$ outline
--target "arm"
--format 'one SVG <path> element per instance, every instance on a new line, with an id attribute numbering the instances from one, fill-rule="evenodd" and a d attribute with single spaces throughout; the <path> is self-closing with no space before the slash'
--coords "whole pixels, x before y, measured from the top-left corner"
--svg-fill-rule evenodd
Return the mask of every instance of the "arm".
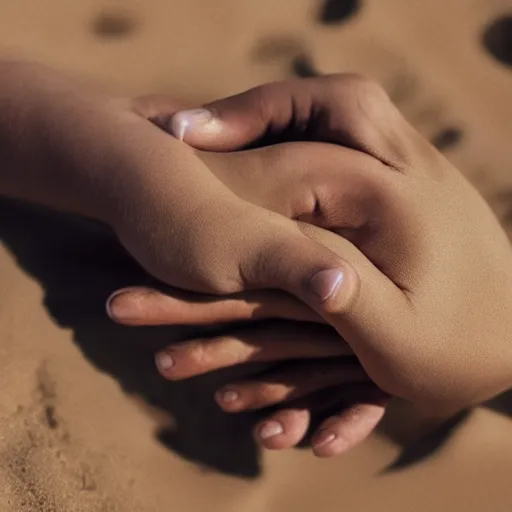
<path id="1" fill-rule="evenodd" d="M 51 207 L 84 214 L 104 222 L 114 230 L 122 244 L 149 273 L 170 285 L 197 291 L 220 293 L 240 292 L 248 288 L 277 288 L 298 296 L 315 293 L 315 285 L 323 286 L 312 278 L 319 269 L 343 266 L 343 261 L 303 234 L 294 223 L 283 217 L 244 201 L 223 184 L 211 167 L 220 164 L 217 160 L 210 165 L 211 158 L 172 138 L 134 110 L 132 102 L 85 91 L 66 79 L 39 65 L 3 62 L 0 66 L 0 104 L 3 114 L 0 130 L 0 149 L 2 160 L 0 175 L 0 193 L 7 196 L 37 202 Z M 297 255 L 293 263 L 282 258 L 283 250 Z"/>
<path id="2" fill-rule="evenodd" d="M 189 167 L 198 164 L 191 151 L 174 139 L 167 137 L 136 112 L 129 100 L 111 97 L 81 87 L 69 79 L 38 64 L 5 61 L 0 63 L 0 109 L 2 116 L 0 127 L 0 151 L 2 162 L 0 173 L 0 194 L 42 204 L 55 208 L 82 214 L 112 224 L 120 203 L 126 203 L 137 193 L 156 185 L 158 176 L 171 167 L 176 184 L 181 181 L 184 189 L 192 180 L 186 178 Z M 153 172 L 140 174 L 143 167 Z M 179 190 L 167 192 L 178 196 Z"/>

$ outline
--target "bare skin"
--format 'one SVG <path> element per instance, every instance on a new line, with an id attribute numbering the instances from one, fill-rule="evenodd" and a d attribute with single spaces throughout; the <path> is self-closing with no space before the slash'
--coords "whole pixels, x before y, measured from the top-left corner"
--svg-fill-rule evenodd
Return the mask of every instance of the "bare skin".
<path id="1" fill-rule="evenodd" d="M 324 179 L 322 173 L 294 176 L 305 187 L 289 191 L 280 176 L 266 175 L 265 194 L 259 194 L 255 184 L 243 188 L 237 180 L 233 188 L 239 196 L 299 220 L 309 221 L 345 236 L 341 237 L 310 225 L 299 224 L 301 231 L 339 255 L 358 276 L 341 280 L 321 302 L 302 300 L 343 337 L 371 379 L 385 392 L 422 405 L 453 411 L 482 401 L 512 386 L 512 253 L 509 242 L 489 207 L 458 171 L 412 129 L 376 85 L 356 77 L 340 76 L 271 84 L 207 106 L 213 116 L 183 113 L 170 119 L 167 128 L 195 147 L 231 151 L 250 144 L 291 139 L 336 143 L 346 162 L 339 167 L 340 187 L 330 187 L 332 177 Z M 263 341 L 269 334 L 248 330 L 241 336 L 235 332 L 233 339 L 194 340 L 170 353 L 179 362 L 162 372 L 167 376 L 197 374 L 228 364 L 239 364 L 254 358 L 254 345 L 260 355 L 279 361 L 310 357 L 318 332 L 300 337 L 296 343 L 277 343 L 273 357 Z M 183 304 L 158 294 L 133 290 L 117 297 L 130 324 L 174 322 L 189 315 Z M 283 377 L 275 375 L 269 381 L 234 383 L 228 390 L 244 396 L 236 411 L 289 399 L 291 388 L 296 395 L 319 389 L 320 367 L 313 373 L 291 375 L 283 388 L 269 393 L 261 392 Z M 346 427 L 347 417 L 332 417 L 323 424 L 313 443 L 317 455 L 328 456 L 341 452 L 360 438 Z M 250 317 L 254 304 L 274 318 L 281 316 L 275 307 L 276 297 L 267 299 L 274 305 L 264 308 L 265 296 L 248 296 L 213 305 L 221 321 Z M 285 295 L 279 296 L 284 318 L 312 321 L 311 310 Z M 286 419 L 295 409 L 283 408 L 278 419 L 285 431 L 264 440 L 264 445 L 285 435 L 288 424 L 297 432 L 307 419 Z M 308 210 L 292 211 L 283 207 L 292 196 L 299 204 L 304 196 L 314 198 Z M 195 353 L 207 349 L 209 363 L 201 370 L 194 366 Z M 227 411 L 232 407 L 219 394 L 218 400 Z M 160 303 L 155 316 L 146 304 Z M 190 319 L 201 315 L 196 305 Z M 325 361 L 327 375 L 334 364 Z M 226 342 L 230 346 L 228 360 L 225 353 Z M 330 379 L 323 387 L 334 387 Z M 130 307 L 132 298 L 138 307 Z M 292 325 L 289 340 L 294 336 Z"/>
<path id="2" fill-rule="evenodd" d="M 281 406 L 255 428 L 256 440 L 268 449 L 281 449 L 293 447 L 303 440 L 312 420 L 328 411 L 339 411 L 340 421 L 347 443 L 340 452 L 350 449 L 368 436 L 378 424 L 384 413 L 388 395 L 371 382 L 348 346 L 331 327 L 309 321 L 313 315 L 307 310 L 302 314 L 297 303 L 274 292 L 265 292 L 231 296 L 228 300 L 205 296 L 198 300 L 196 295 L 168 289 L 165 293 L 146 288 L 137 288 L 122 291 L 111 299 L 109 310 L 110 317 L 127 325 L 191 325 L 228 322 L 248 322 L 273 319 L 277 316 L 284 318 L 296 318 L 299 322 L 275 321 L 226 327 L 223 336 L 198 339 L 170 346 L 164 353 L 157 356 L 157 365 L 162 375 L 169 380 L 181 380 L 231 366 L 259 362 L 273 363 L 271 368 L 254 376 L 248 366 L 248 377 L 219 390 L 214 398 L 226 412 L 235 413 L 277 405 Z M 270 427 L 275 434 L 267 438 L 261 430 L 268 432 Z M 283 431 L 276 435 L 275 428 Z"/>
<path id="3" fill-rule="evenodd" d="M 167 284 L 185 289 L 216 294 L 236 293 L 249 289 L 277 288 L 303 299 L 321 303 L 328 282 L 315 277 L 320 270 L 331 269 L 357 277 L 337 255 L 306 235 L 289 219 L 244 200 L 223 184 L 222 177 L 241 164 L 256 175 L 264 167 L 302 166 L 312 151 L 318 151 L 319 162 L 333 171 L 336 165 L 325 151 L 325 145 L 292 144 L 280 151 L 271 148 L 231 155 L 220 155 L 193 149 L 166 134 L 147 119 L 158 109 L 158 99 L 132 101 L 93 93 L 42 66 L 14 62 L 0 62 L 0 104 L 4 121 L 0 127 L 0 153 L 2 157 L 0 176 L 0 194 L 86 215 L 109 225 L 133 257 L 151 274 Z M 283 256 L 283 250 L 296 256 L 292 260 Z"/>
<path id="4" fill-rule="evenodd" d="M 247 200 L 223 182 L 240 168 L 245 172 L 240 174 L 241 192 L 248 176 L 254 177 L 273 170 L 292 174 L 292 169 L 308 168 L 311 158 L 326 172 L 334 174 L 344 158 L 335 148 L 324 144 L 291 144 L 234 154 L 221 155 L 194 149 L 170 137 L 148 120 L 162 112 L 162 102 L 157 98 L 143 98 L 133 101 L 92 92 L 42 66 L 17 62 L 0 62 L 0 104 L 4 121 L 0 126 L 0 152 L 3 160 L 0 175 L 0 194 L 91 217 L 110 226 L 128 250 L 147 271 L 167 284 L 186 289 L 221 294 L 268 288 L 280 289 L 296 296 L 294 308 L 303 300 L 320 305 L 333 284 L 318 275 L 319 270 L 335 270 L 335 280 L 343 271 L 346 282 L 352 282 L 352 289 L 357 290 L 357 275 L 334 253 L 304 234 L 297 224 L 287 218 L 310 210 L 311 206 L 293 200 L 286 207 L 284 217 Z M 356 371 L 348 365 L 344 382 L 369 380 L 360 368 Z M 347 349 L 331 334 L 330 355 L 347 356 Z M 166 115 L 177 109 L 165 101 Z M 260 198 L 265 198 L 265 190 L 259 189 Z"/>
<path id="5" fill-rule="evenodd" d="M 302 302 L 341 333 L 370 377 L 386 392 L 418 402 L 457 407 L 489 397 L 510 385 L 510 347 L 506 335 L 510 329 L 510 248 L 494 217 L 476 192 L 401 119 L 372 84 L 351 78 L 340 93 L 336 79 L 326 88 L 308 80 L 278 97 L 279 84 L 244 103 L 244 97 L 215 106 L 226 114 L 232 101 L 237 119 L 208 120 L 202 143 L 194 144 L 190 121 L 184 140 L 207 151 L 194 150 L 167 136 L 146 119 L 161 112 L 146 101 L 137 102 L 91 93 L 40 66 L 4 62 L 0 64 L 0 102 L 4 121 L 0 127 L 0 194 L 86 215 L 110 225 L 125 246 L 146 270 L 169 285 L 219 295 L 271 287 L 286 292 L 282 301 Z M 231 150 L 260 139 L 264 133 L 283 138 L 337 142 L 355 150 L 354 161 L 365 157 L 363 173 L 346 174 L 347 198 L 356 198 L 340 213 L 328 193 L 303 196 L 272 213 L 260 204 L 268 196 L 265 189 L 244 196 L 245 186 L 225 186 L 234 169 L 243 167 L 251 177 L 273 168 L 277 170 L 318 168 L 333 173 L 347 165 L 347 152 L 342 155 L 338 146 L 323 144 L 290 144 L 230 155 L 212 154 L 207 149 Z M 337 417 L 323 431 L 323 439 L 335 436 L 316 451 L 322 456 L 347 445 L 347 430 L 342 436 Z M 348 239 L 285 218 L 311 221 L 321 211 L 321 226 L 335 229 Z M 361 374 L 351 367 L 346 369 L 354 386 L 361 384 Z M 267 105 L 256 117 L 249 106 Z"/>

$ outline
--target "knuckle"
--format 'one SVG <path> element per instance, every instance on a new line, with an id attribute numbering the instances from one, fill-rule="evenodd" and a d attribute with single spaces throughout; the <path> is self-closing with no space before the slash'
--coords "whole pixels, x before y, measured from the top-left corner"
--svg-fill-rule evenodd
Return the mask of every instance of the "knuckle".
<path id="1" fill-rule="evenodd" d="M 366 77 L 358 75 L 345 75 L 332 78 L 330 85 L 332 89 L 331 95 L 336 98 L 338 109 L 342 111 L 344 118 L 345 136 L 355 148 L 363 151 L 373 156 L 387 165 L 398 170 L 408 170 L 413 152 L 410 130 L 400 114 L 381 85 Z"/>
<path id="2" fill-rule="evenodd" d="M 246 350 L 237 343 L 235 338 L 226 335 L 208 339 L 197 340 L 188 343 L 182 350 L 181 359 L 183 359 L 183 364 L 184 372 L 190 376 L 216 370 L 227 365 L 235 365 L 245 363 L 248 356 Z"/>
<path id="3" fill-rule="evenodd" d="M 333 74 L 325 77 L 326 85 L 332 93 L 348 98 L 352 104 L 358 103 L 363 106 L 373 107 L 382 105 L 390 102 L 388 95 L 379 83 L 363 75 L 355 74 Z"/>
<path id="4" fill-rule="evenodd" d="M 267 383 L 262 383 L 255 390 L 253 396 L 253 406 L 262 406 L 268 404 L 276 403 L 286 398 L 292 391 L 290 387 L 283 384 Z"/>
<path id="5" fill-rule="evenodd" d="M 379 83 L 366 77 L 358 75 L 352 75 L 347 81 L 347 85 L 353 93 L 357 100 L 364 105 L 374 106 L 375 105 L 381 105 L 384 103 L 389 103 L 389 98 L 387 94 Z"/>
<path id="6" fill-rule="evenodd" d="M 192 373 L 196 373 L 208 370 L 212 366 L 214 359 L 212 356 L 212 351 L 208 349 L 207 343 L 200 341 L 194 343 L 185 350 L 184 358 L 188 363 L 188 370 Z"/>
<path id="7" fill-rule="evenodd" d="M 196 274 L 199 275 L 199 280 L 201 284 L 201 291 L 218 295 L 228 295 L 242 291 L 243 287 L 242 280 L 235 264 L 228 266 L 228 262 L 236 263 L 236 257 L 233 250 L 230 256 L 226 251 L 222 250 L 218 251 L 213 250 L 209 252 L 210 259 L 202 261 L 201 268 L 197 270 Z M 214 271 L 205 271 L 212 268 L 211 261 L 221 262 L 220 264 L 224 263 L 222 271 L 218 272 L 216 270 L 220 265 L 215 267 Z"/>
<path id="8" fill-rule="evenodd" d="M 270 83 L 257 86 L 249 91 L 249 95 L 248 99 L 250 100 L 251 108 L 251 112 L 258 117 L 258 121 L 262 124 L 266 124 L 267 121 L 272 118 L 272 109 L 274 93 L 277 83 Z"/>
<path id="9" fill-rule="evenodd" d="M 347 85 L 347 94 L 351 99 L 354 109 L 354 117 L 351 121 L 358 136 L 363 142 L 371 136 L 375 134 L 375 120 L 381 120 L 383 117 L 391 119 L 391 104 L 387 95 L 379 84 L 365 78 L 352 79 L 349 85 Z"/>
<path id="10" fill-rule="evenodd" d="M 228 365 L 235 365 L 244 363 L 248 357 L 246 347 L 236 336 L 226 335 L 221 335 L 207 340 L 202 344 L 203 358 L 209 368 L 219 368 Z"/>

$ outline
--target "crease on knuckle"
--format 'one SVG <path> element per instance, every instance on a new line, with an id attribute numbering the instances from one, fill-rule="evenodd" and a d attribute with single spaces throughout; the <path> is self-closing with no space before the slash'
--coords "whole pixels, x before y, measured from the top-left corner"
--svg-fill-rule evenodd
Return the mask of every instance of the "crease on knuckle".
<path id="1" fill-rule="evenodd" d="M 351 98 L 353 106 L 350 110 L 350 128 L 354 142 L 363 150 L 376 158 L 392 170 L 406 174 L 411 171 L 413 153 L 409 134 L 403 128 L 403 124 L 400 119 L 400 114 L 381 85 L 374 81 L 365 77 L 355 75 L 346 81 L 345 87 L 347 96 Z"/>
<path id="2" fill-rule="evenodd" d="M 211 368 L 213 361 L 211 350 L 209 349 L 208 344 L 203 341 L 197 341 L 189 345 L 186 350 L 186 355 L 184 358 L 188 364 L 189 373 L 194 373 L 194 374 L 207 371 Z"/>
<path id="3" fill-rule="evenodd" d="M 253 402 L 255 406 L 276 403 L 285 399 L 293 393 L 293 387 L 282 383 L 278 384 L 274 383 L 263 383 L 254 391 Z"/>

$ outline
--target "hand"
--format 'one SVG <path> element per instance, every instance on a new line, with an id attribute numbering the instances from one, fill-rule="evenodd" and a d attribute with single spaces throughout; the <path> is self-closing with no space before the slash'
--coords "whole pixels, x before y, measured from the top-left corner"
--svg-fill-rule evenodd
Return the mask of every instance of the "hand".
<path id="1" fill-rule="evenodd" d="M 149 273 L 168 284 L 198 291 L 220 294 L 270 287 L 287 291 L 304 300 L 315 300 L 325 292 L 325 283 L 314 276 L 323 268 L 343 268 L 344 263 L 339 257 L 302 233 L 296 224 L 288 219 L 243 200 L 221 182 L 224 176 L 232 175 L 234 167 L 244 167 L 254 175 L 266 168 L 301 166 L 310 153 L 319 150 L 328 157 L 323 145 L 296 144 L 231 155 L 221 155 L 195 150 L 165 134 L 147 119 L 162 110 L 157 101 L 145 99 L 134 102 L 90 92 L 41 66 L 0 62 L 0 102 L 5 122 L 0 125 L 0 150 L 3 158 L 0 179 L 1 194 L 87 215 L 105 223 L 113 229 L 125 247 Z M 329 159 L 323 163 L 331 170 L 339 164 Z M 170 114 L 175 107 L 166 105 Z"/>
<path id="2" fill-rule="evenodd" d="M 234 162 L 240 162 L 220 175 L 223 183 L 246 201 L 296 219 L 308 220 L 328 227 L 332 220 L 321 211 L 315 211 L 319 189 L 332 192 L 331 203 L 352 205 L 360 198 L 362 186 L 348 187 L 366 173 L 380 171 L 380 164 L 369 157 L 356 151 L 331 145 L 309 145 L 300 159 L 292 157 L 297 144 L 276 146 L 230 155 Z M 319 390 L 338 387 L 337 392 L 329 396 L 330 405 L 353 401 L 355 406 L 344 410 L 344 415 L 336 419 L 340 434 L 346 441 L 345 445 L 337 444 L 337 453 L 345 451 L 367 436 L 382 416 L 386 394 L 368 383 L 368 379 L 356 364 L 335 361 L 328 373 L 315 371 L 319 364 L 308 365 L 311 377 L 307 379 L 304 367 L 299 380 L 287 370 L 281 375 L 280 370 L 261 376 L 260 381 L 266 388 L 264 400 L 258 399 L 246 390 L 247 404 L 239 403 L 239 411 L 252 407 L 265 407 L 286 400 L 287 407 L 279 411 L 273 418 L 283 425 L 283 434 L 263 439 L 259 435 L 268 421 L 257 427 L 257 439 L 267 447 L 282 448 L 295 445 L 302 439 L 309 425 L 311 412 L 320 406 L 317 395 L 313 401 L 311 395 Z M 300 302 L 282 294 L 263 292 L 254 295 L 249 299 L 259 305 L 256 309 L 241 301 L 228 302 L 223 309 L 206 309 L 185 299 L 161 301 L 150 299 L 160 297 L 145 290 L 136 296 L 123 294 L 110 301 L 111 314 L 117 321 L 127 324 L 173 322 L 168 313 L 190 323 L 220 322 L 224 319 L 232 322 L 238 306 L 258 318 L 267 318 L 262 306 L 283 318 L 297 318 L 296 311 L 300 311 L 301 320 L 320 321 L 320 317 L 311 310 L 301 307 Z M 298 340 L 296 330 L 282 326 L 280 332 L 274 332 L 274 326 L 235 335 L 248 336 L 252 347 L 264 344 L 268 349 L 259 353 L 260 357 L 277 357 L 276 338 L 286 342 L 293 336 L 294 344 L 287 353 L 279 354 L 282 359 L 304 358 L 303 340 L 309 356 L 318 358 L 339 353 L 341 345 L 339 338 L 326 329 L 302 330 L 302 338 Z M 184 354 L 185 365 L 177 363 L 170 372 L 163 371 L 165 376 L 176 380 L 194 375 L 194 369 L 186 364 L 189 346 L 171 348 L 176 359 L 177 351 Z M 247 155 L 269 154 L 273 149 L 283 164 L 270 166 L 264 162 L 260 167 L 247 165 Z M 210 371 L 223 366 L 220 361 L 216 366 L 195 368 L 196 372 Z M 239 354 L 231 344 L 230 349 L 241 363 L 248 354 Z M 198 340 L 190 357 L 195 357 L 203 345 Z M 269 392 L 268 379 L 282 381 Z M 321 337 L 330 350 L 327 354 L 318 345 Z M 214 342 L 213 345 L 227 355 L 227 350 Z M 225 408 L 235 413 L 235 403 Z M 255 394 L 262 394 L 260 386 L 255 386 Z M 305 166 L 313 157 L 314 167 Z M 159 125 L 165 117 L 160 115 L 158 121 Z M 210 163 L 216 155 L 209 154 Z M 362 379 L 367 382 L 364 386 L 359 385 Z M 225 159 L 225 155 L 221 154 L 216 157 Z M 222 361 L 227 366 L 232 361 Z M 315 172 L 318 167 L 323 173 Z M 338 389 L 343 385 L 343 393 Z"/>
<path id="3" fill-rule="evenodd" d="M 362 173 L 355 173 L 345 185 L 360 192 L 359 200 L 347 205 L 330 201 L 329 191 L 317 195 L 317 208 L 328 221 L 323 225 L 344 234 L 351 242 L 312 227 L 300 226 L 303 231 L 335 252 L 355 271 L 358 288 L 346 294 L 354 280 L 340 280 L 320 302 L 308 301 L 310 305 L 340 333 L 353 350 L 370 377 L 386 392 L 418 403 L 449 409 L 457 409 L 486 399 L 509 387 L 512 373 L 512 348 L 508 338 L 512 322 L 512 256 L 508 240 L 486 203 L 456 170 L 409 126 L 378 87 L 363 79 L 341 76 L 273 84 L 210 105 L 214 120 L 202 125 L 187 113 L 171 118 L 170 125 L 178 134 L 184 117 L 187 121 L 185 141 L 198 147 L 231 150 L 247 145 L 286 138 L 328 141 L 346 145 L 371 158 L 374 167 Z M 337 215 L 337 206 L 352 215 Z"/>
<path id="4" fill-rule="evenodd" d="M 359 77 L 344 75 L 271 84 L 213 104 L 208 109 L 216 113 L 215 130 L 206 132 L 185 112 L 171 118 L 171 125 L 177 132 L 186 118 L 185 141 L 198 147 L 206 148 L 213 145 L 226 151 L 267 138 L 333 142 L 356 149 L 380 164 L 379 169 L 358 173 L 345 186 L 363 189 L 361 196 L 350 207 L 357 212 L 358 222 L 339 214 L 333 192 L 316 206 L 328 220 L 323 225 L 350 238 L 352 244 L 308 226 L 304 230 L 345 258 L 358 274 L 361 287 L 356 297 L 348 304 L 339 302 L 336 290 L 318 310 L 346 339 L 372 378 L 390 393 L 410 400 L 467 405 L 489 397 L 508 387 L 511 379 L 512 347 L 507 341 L 512 321 L 512 251 L 504 232 L 485 201 L 457 170 L 410 126 L 377 85 Z M 432 371 L 439 377 L 432 383 Z"/>
<path id="5" fill-rule="evenodd" d="M 163 112 L 170 115 L 177 107 L 157 98 L 143 98 L 134 102 L 89 91 L 42 66 L 0 61 L 0 102 L 5 122 L 0 125 L 0 148 L 3 158 L 0 176 L 0 194 L 90 216 L 110 226 L 125 246 L 147 271 L 168 284 L 220 294 L 254 288 L 281 288 L 304 300 L 320 301 L 329 285 L 316 274 L 323 268 L 344 269 L 344 261 L 303 234 L 297 225 L 282 217 L 245 201 L 223 182 L 223 178 L 235 176 L 234 168 L 246 169 L 248 177 L 279 167 L 286 171 L 287 167 L 300 169 L 317 150 L 322 150 L 316 159 L 329 173 L 338 167 L 337 155 L 324 145 L 290 145 L 231 155 L 220 155 L 194 150 L 166 136 L 148 120 Z M 313 211 L 314 197 L 307 195 L 308 204 L 294 202 L 280 205 L 289 218 Z M 357 288 L 356 276 L 347 266 L 344 278 Z M 265 201 L 265 189 L 260 189 L 260 200 Z"/>
<path id="6" fill-rule="evenodd" d="M 331 327 L 319 324 L 323 320 L 289 296 L 273 291 L 255 292 L 220 298 L 168 289 L 164 292 L 147 288 L 122 289 L 109 300 L 109 315 L 127 325 L 201 325 L 225 322 L 239 322 L 237 327 L 227 327 L 221 336 L 197 339 L 170 346 L 157 356 L 157 365 L 162 375 L 169 380 L 177 381 L 236 365 L 246 365 L 248 376 L 238 382 L 233 382 L 216 393 L 216 401 L 226 412 L 235 413 L 253 409 L 263 409 L 267 411 L 265 419 L 255 426 L 255 439 L 267 449 L 284 449 L 297 445 L 321 418 L 337 413 L 329 422 L 336 429 L 339 442 L 327 449 L 323 448 L 321 430 L 313 439 L 313 451 L 320 456 L 331 456 L 340 454 L 355 446 L 370 434 L 383 416 L 388 396 L 371 382 L 348 346 Z M 272 368 L 255 375 L 251 364 L 272 362 Z M 286 318 L 297 322 L 267 321 L 275 317 Z M 257 320 L 255 325 L 242 324 Z M 279 408 L 272 411 L 274 404 Z"/>

